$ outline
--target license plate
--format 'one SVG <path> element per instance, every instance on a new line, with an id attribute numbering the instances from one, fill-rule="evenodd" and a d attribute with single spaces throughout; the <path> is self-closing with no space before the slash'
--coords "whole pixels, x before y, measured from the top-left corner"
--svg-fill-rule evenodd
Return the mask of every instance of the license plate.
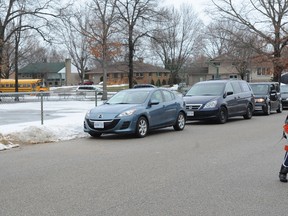
<path id="1" fill-rule="evenodd" d="M 188 111 L 187 114 L 187 116 L 194 116 L 194 111 Z"/>
<path id="2" fill-rule="evenodd" d="M 98 121 L 94 122 L 94 128 L 104 128 L 104 122 L 102 121 Z"/>

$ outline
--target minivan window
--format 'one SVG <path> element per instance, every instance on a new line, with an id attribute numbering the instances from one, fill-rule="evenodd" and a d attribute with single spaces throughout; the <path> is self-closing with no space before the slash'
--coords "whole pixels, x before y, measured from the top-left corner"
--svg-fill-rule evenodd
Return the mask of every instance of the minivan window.
<path id="1" fill-rule="evenodd" d="M 251 89 L 248 84 L 249 83 L 244 82 L 241 82 L 241 86 L 244 92 L 250 92 L 251 90 Z"/>
<path id="2" fill-rule="evenodd" d="M 234 93 L 238 94 L 236 93 L 241 93 L 242 92 L 241 88 L 239 84 L 239 82 L 234 82 L 230 83 L 232 84 L 234 91 Z"/>
<path id="3" fill-rule="evenodd" d="M 187 92 L 186 96 L 195 96 L 193 95 L 202 96 L 218 96 L 223 94 L 225 86 L 226 83 L 218 82 L 220 83 L 212 83 L 208 82 L 206 83 L 200 83 L 196 84 Z"/>
<path id="4" fill-rule="evenodd" d="M 233 89 L 232 85 L 230 84 L 232 83 L 227 83 L 225 90 L 226 94 L 228 92 L 234 92 Z"/>

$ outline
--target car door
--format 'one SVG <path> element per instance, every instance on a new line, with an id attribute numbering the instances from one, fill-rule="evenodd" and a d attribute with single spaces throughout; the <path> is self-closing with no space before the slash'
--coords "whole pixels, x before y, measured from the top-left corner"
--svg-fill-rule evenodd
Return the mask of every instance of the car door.
<path id="1" fill-rule="evenodd" d="M 237 105 L 235 109 L 235 114 L 238 114 L 236 115 L 242 114 L 246 112 L 247 103 L 246 94 L 242 89 L 239 81 L 235 81 L 231 83 L 233 87 L 235 94 L 235 98 L 237 102 Z"/>
<path id="2" fill-rule="evenodd" d="M 278 108 L 278 95 L 276 90 L 276 86 L 273 84 L 269 84 L 269 96 L 271 108 L 273 110 L 277 110 Z"/>
<path id="3" fill-rule="evenodd" d="M 238 109 L 237 94 L 235 94 L 235 91 L 231 83 L 229 82 L 228 82 L 225 87 L 225 91 L 224 100 L 225 100 L 229 115 L 235 115 L 235 112 L 236 114 Z"/>
<path id="4" fill-rule="evenodd" d="M 162 94 L 160 90 L 156 90 L 158 91 L 155 91 L 151 94 L 149 111 L 149 118 L 150 116 L 149 122 L 149 126 L 152 127 L 159 127 L 164 124 L 163 123 L 165 120 L 165 111 L 164 100 Z"/>
<path id="5" fill-rule="evenodd" d="M 162 90 L 163 95 L 164 99 L 164 121 L 163 123 L 167 125 L 167 124 L 171 124 L 171 123 L 175 122 L 175 121 L 177 117 L 177 108 L 178 104 L 175 99 L 175 95 L 171 92 L 166 90 Z"/>

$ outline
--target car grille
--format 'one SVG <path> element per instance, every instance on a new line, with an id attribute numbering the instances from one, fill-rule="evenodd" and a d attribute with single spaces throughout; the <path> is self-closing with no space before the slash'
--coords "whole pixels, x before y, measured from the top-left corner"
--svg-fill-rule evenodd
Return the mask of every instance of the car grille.
<path id="1" fill-rule="evenodd" d="M 199 110 L 202 105 L 203 104 L 186 104 L 186 110 Z"/>
<path id="2" fill-rule="evenodd" d="M 121 120 L 119 119 L 110 120 L 104 119 L 106 120 L 102 120 L 100 121 L 105 121 L 104 124 L 104 128 L 97 128 L 98 131 L 105 130 L 113 129 L 118 123 Z M 94 122 L 98 120 L 88 119 L 87 118 L 87 122 L 89 126 L 89 127 L 95 129 L 94 126 Z"/>

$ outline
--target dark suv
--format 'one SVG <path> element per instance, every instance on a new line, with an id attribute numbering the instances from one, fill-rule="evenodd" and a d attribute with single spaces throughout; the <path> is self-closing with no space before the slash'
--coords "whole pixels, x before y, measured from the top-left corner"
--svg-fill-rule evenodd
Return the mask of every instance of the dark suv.
<path id="1" fill-rule="evenodd" d="M 283 108 L 282 107 L 281 96 L 279 84 L 275 82 L 257 82 L 253 83 L 249 83 L 252 89 L 255 96 L 255 111 L 260 111 L 267 115 L 270 115 L 271 111 L 277 111 L 277 113 L 281 113 Z"/>
<path id="2" fill-rule="evenodd" d="M 187 113 L 187 120 L 195 120 L 214 119 L 223 124 L 231 117 L 236 116 L 242 116 L 246 119 L 251 119 L 254 111 L 255 103 L 254 95 L 249 85 L 246 81 L 240 80 L 213 80 L 209 81 L 204 81 L 194 84 L 184 97 Z"/>

